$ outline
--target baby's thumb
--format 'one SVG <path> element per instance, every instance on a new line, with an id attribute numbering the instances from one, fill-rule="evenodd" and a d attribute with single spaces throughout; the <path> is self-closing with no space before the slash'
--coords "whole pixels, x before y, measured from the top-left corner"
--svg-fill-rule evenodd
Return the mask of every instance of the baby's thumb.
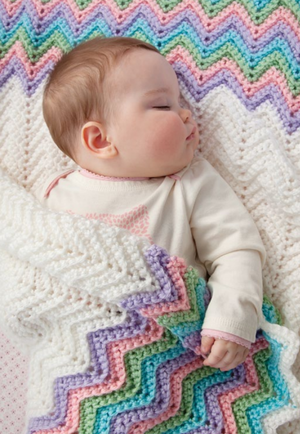
<path id="1" fill-rule="evenodd" d="M 212 345 L 214 344 L 215 339 L 212 337 L 202 336 L 201 341 L 201 352 L 203 355 L 207 355 L 210 353 Z"/>

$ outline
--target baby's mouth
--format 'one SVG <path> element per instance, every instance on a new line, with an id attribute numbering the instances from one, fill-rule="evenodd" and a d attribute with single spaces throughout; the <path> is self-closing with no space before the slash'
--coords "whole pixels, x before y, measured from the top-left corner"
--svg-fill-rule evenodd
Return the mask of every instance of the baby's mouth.
<path id="1" fill-rule="evenodd" d="M 194 138 L 196 129 L 196 127 L 194 127 L 191 133 L 186 139 L 186 140 L 190 140 Z"/>

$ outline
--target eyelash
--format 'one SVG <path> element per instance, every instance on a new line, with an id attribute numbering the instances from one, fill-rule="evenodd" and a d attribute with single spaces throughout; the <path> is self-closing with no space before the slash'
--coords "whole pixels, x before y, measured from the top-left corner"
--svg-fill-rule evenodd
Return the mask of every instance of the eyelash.
<path id="1" fill-rule="evenodd" d="M 152 108 L 157 109 L 170 109 L 170 106 L 155 106 Z"/>

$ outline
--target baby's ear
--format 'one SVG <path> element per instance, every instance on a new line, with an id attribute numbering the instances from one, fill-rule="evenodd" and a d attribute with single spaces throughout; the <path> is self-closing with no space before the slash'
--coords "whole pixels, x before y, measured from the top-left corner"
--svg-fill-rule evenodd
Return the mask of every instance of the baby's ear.
<path id="1" fill-rule="evenodd" d="M 91 153 L 96 157 L 106 159 L 115 157 L 118 153 L 116 147 L 111 143 L 107 137 L 105 127 L 101 123 L 95 122 L 88 122 L 82 127 L 81 134 L 81 142 L 84 147 Z"/>

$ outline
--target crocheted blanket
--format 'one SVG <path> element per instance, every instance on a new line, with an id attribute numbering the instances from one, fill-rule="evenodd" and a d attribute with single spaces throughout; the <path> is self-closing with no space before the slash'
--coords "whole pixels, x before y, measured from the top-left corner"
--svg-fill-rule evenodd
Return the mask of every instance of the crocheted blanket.
<path id="1" fill-rule="evenodd" d="M 300 380 L 300 358 L 294 363 L 298 348 L 300 297 L 300 95 L 300 6 L 298 0 L 245 0 L 121 1 L 55 0 L 0 0 L 0 324 L 5 336 L 0 335 L 0 432 L 6 434 L 20 434 L 25 425 L 24 400 L 28 409 L 27 433 L 151 432 L 272 433 L 280 425 L 278 432 L 284 434 L 300 434 L 299 385 L 292 373 Z M 245 364 L 228 373 L 201 367 L 201 358 L 196 355 L 198 333 L 208 299 L 204 285 L 182 263 L 123 230 L 94 221 L 44 210 L 32 197 L 31 191 L 52 172 L 75 167 L 53 145 L 42 119 L 41 102 L 44 80 L 61 54 L 80 42 L 98 34 L 132 36 L 152 42 L 166 56 L 178 75 L 183 96 L 190 104 L 199 124 L 202 153 L 233 188 L 255 220 L 267 250 L 267 261 L 264 271 L 264 289 L 270 300 L 280 310 L 284 327 L 280 326 L 277 311 L 266 299 L 264 306 L 265 320 Z"/>
<path id="2" fill-rule="evenodd" d="M 289 370 L 299 346 L 294 334 L 283 328 L 271 326 L 280 322 L 278 311 L 265 299 L 263 310 L 265 317 L 271 323 L 264 321 L 245 363 L 228 372 L 202 366 L 203 359 L 197 355 L 200 342 L 200 332 L 205 312 L 210 296 L 203 279 L 198 279 L 197 274 L 193 269 L 186 269 L 182 260 L 169 256 L 160 248 L 152 246 L 145 253 L 151 271 L 159 283 L 159 288 L 156 292 L 136 294 L 124 299 L 120 304 L 129 314 L 122 324 L 88 333 L 88 343 L 92 361 L 87 371 L 57 379 L 55 385 L 55 408 L 54 413 L 30 420 L 28 433 L 131 433 L 139 434 L 146 433 L 251 433 L 274 432 L 275 427 L 299 413 L 298 405 L 300 386 Z"/>

